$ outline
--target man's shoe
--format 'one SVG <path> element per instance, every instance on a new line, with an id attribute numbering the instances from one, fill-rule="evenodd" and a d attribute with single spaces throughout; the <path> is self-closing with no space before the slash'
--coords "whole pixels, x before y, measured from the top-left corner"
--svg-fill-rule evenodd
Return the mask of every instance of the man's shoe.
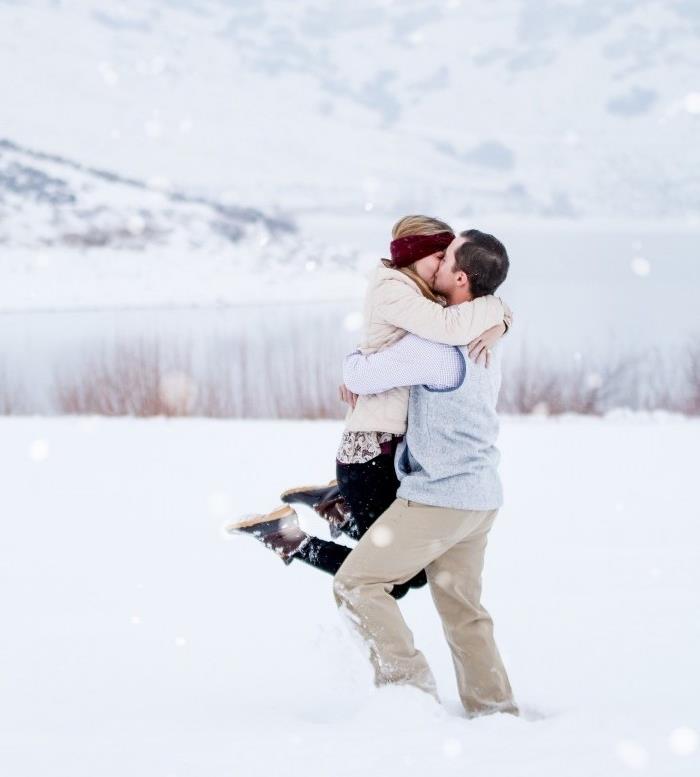
<path id="1" fill-rule="evenodd" d="M 300 528 L 296 512 L 290 507 L 285 505 L 268 514 L 250 516 L 226 527 L 227 532 L 233 534 L 248 534 L 257 539 L 274 552 L 288 565 L 299 551 L 310 541 L 310 537 Z"/>
<path id="2" fill-rule="evenodd" d="M 412 578 L 407 582 L 408 587 L 413 589 L 417 589 L 423 587 L 427 584 L 427 576 L 425 570 L 421 570 Z"/>

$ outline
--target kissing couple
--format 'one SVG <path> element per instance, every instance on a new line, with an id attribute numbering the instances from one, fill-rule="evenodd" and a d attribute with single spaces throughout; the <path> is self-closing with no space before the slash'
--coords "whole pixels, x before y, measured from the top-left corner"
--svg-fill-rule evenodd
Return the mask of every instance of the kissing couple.
<path id="1" fill-rule="evenodd" d="M 499 454 L 495 445 L 499 428 L 496 406 L 501 382 L 501 340 L 513 320 L 509 308 L 494 293 L 506 279 L 510 261 L 504 245 L 492 235 L 473 228 L 457 234 L 443 220 L 410 214 L 393 225 L 389 259 L 382 259 L 370 282 L 364 306 L 364 329 L 359 349 L 345 357 L 340 396 L 350 405 L 336 458 L 336 479 L 326 486 L 298 487 L 282 493 L 283 506 L 266 514 L 249 516 L 227 527 L 230 532 L 252 536 L 290 565 L 295 559 L 332 575 L 335 600 L 368 647 L 377 685 L 408 684 L 437 697 L 436 681 L 423 654 L 417 649 L 396 600 L 428 584 L 452 654 L 460 698 L 468 716 L 497 712 L 518 713 L 509 681 L 494 639 L 492 619 L 481 603 L 481 581 L 487 538 L 503 500 L 498 470 Z M 293 504 L 306 504 L 328 521 L 332 540 L 313 536 L 301 529 Z M 331 541 L 342 534 L 358 542 L 354 548 Z"/>

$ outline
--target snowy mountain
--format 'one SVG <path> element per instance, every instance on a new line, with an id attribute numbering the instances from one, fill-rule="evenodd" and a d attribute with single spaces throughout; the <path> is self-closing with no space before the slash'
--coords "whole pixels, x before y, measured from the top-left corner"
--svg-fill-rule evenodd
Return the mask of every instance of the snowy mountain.
<path id="1" fill-rule="evenodd" d="M 278 0 L 181 0 L 100 4 L 83 0 L 67 3 L 34 0 L 0 5 L 0 96 L 4 108 L 0 135 L 15 143 L 140 180 L 167 179 L 182 189 L 246 207 L 339 213 L 420 210 L 465 214 L 511 214 L 528 217 L 686 218 L 700 207 L 700 182 L 688 172 L 700 163 L 700 5 L 679 0 L 569 0 L 494 0 L 486 5 L 472 0 L 358 0 L 352 4 Z"/>
<path id="2" fill-rule="evenodd" d="M 281 217 L 270 217 L 255 209 L 240 207 L 175 190 L 167 180 L 155 179 L 146 182 L 124 177 L 108 171 L 89 168 L 65 158 L 26 149 L 0 138 L 0 244 L 25 247 L 48 246 L 109 247 L 140 250 L 152 244 L 161 245 L 175 244 L 190 248 L 219 247 L 254 237 L 265 243 L 274 237 L 294 232 L 293 224 Z"/>
<path id="3" fill-rule="evenodd" d="M 225 195 L 218 198 L 189 192 L 164 179 L 138 180 L 104 169 L 93 168 L 60 156 L 32 150 L 0 138 L 0 308 L 3 312 L 36 309 L 165 306 L 209 306 L 238 304 L 263 299 L 348 297 L 348 287 L 359 289 L 357 272 L 358 254 L 354 249 L 328 245 L 301 235 L 287 217 L 233 204 Z"/>

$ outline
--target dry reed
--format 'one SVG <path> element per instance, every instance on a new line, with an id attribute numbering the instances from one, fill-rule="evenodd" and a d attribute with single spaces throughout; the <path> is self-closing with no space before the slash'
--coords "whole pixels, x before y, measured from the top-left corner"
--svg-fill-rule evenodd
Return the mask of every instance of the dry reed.
<path id="1" fill-rule="evenodd" d="M 238 418 L 338 419 L 345 413 L 336 396 L 341 376 L 340 362 L 348 344 L 329 338 L 311 338 L 301 323 L 291 323 L 284 339 L 234 337 L 212 341 L 204 357 L 194 358 L 193 348 L 182 344 L 170 348 L 149 340 L 130 341 L 92 354 L 78 370 L 62 371 L 55 376 L 51 411 L 60 414 L 95 414 L 115 416 L 196 416 Z M 695 339 L 673 355 L 656 350 L 621 357 L 563 363 L 553 358 L 537 357 L 524 350 L 506 358 L 499 409 L 510 414 L 563 414 L 601 415 L 612 409 L 625 407 L 635 410 L 666 410 L 693 415 L 700 415 L 700 339 Z M 0 369 L 0 415 L 44 412 Z"/>

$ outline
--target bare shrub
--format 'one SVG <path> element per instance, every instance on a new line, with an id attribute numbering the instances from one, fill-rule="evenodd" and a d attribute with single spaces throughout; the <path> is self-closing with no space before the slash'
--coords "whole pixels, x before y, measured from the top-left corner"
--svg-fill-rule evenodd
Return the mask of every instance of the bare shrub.
<path id="1" fill-rule="evenodd" d="M 0 415 L 19 415 L 27 412 L 28 408 L 26 393 L 18 382 L 9 377 L 8 373 L 5 367 L 0 367 Z"/>
<path id="2" fill-rule="evenodd" d="M 624 395 L 628 393 L 624 387 L 634 382 L 632 377 L 637 363 L 637 356 L 587 362 L 580 358 L 571 363 L 562 365 L 560 360 L 531 355 L 528 349 L 524 348 L 519 355 L 510 361 L 506 360 L 498 410 L 513 414 L 528 414 L 535 413 L 549 415 L 572 413 L 599 415 L 616 405 L 625 404 Z"/>
<path id="3" fill-rule="evenodd" d="M 169 354 L 166 360 L 160 346 L 153 342 L 144 342 L 117 345 L 113 351 L 104 352 L 87 360 L 86 365 L 76 374 L 57 374 L 54 386 L 54 400 L 60 412 L 67 414 L 96 414 L 112 416 L 130 415 L 134 416 L 179 415 L 189 415 L 194 403 L 192 393 L 196 385 L 194 381 L 188 384 L 188 378 L 191 374 L 186 356 Z"/>
<path id="4" fill-rule="evenodd" d="M 129 342 L 90 357 L 83 368 L 69 373 L 62 371 L 54 380 L 54 403 L 60 413 L 147 416 L 161 415 L 176 416 L 181 415 L 240 418 L 286 418 L 309 419 L 342 417 L 343 409 L 337 398 L 341 355 L 331 346 L 318 348 L 318 342 L 303 337 L 303 332 L 291 332 L 299 347 L 291 350 L 287 341 L 274 341 L 266 345 L 237 338 L 211 342 L 205 360 L 194 369 L 189 353 L 168 351 L 152 342 Z"/>
<path id="5" fill-rule="evenodd" d="M 344 348 L 330 338 L 309 337 L 303 324 L 291 322 L 284 337 L 261 342 L 241 339 L 216 344 L 209 353 L 206 375 L 201 384 L 200 401 L 195 409 L 198 414 L 231 417 L 313 419 L 341 417 L 343 410 L 337 398 L 337 388 L 340 378 L 340 365 Z"/>
<path id="6" fill-rule="evenodd" d="M 700 336 L 688 344 L 685 368 L 685 373 L 687 388 L 687 392 L 684 403 L 684 411 L 690 415 L 700 415 Z"/>
<path id="7" fill-rule="evenodd" d="M 320 336 L 301 320 L 289 322 L 278 338 L 257 330 L 214 339 L 196 361 L 190 348 L 168 348 L 149 341 L 131 341 L 89 356 L 81 368 L 55 376 L 54 401 L 57 412 L 72 414 L 198 416 L 232 418 L 340 419 L 346 408 L 336 399 L 343 355 L 349 350 L 347 340 L 331 331 Z M 662 409 L 700 415 L 700 341 L 693 341 L 684 352 L 652 349 L 634 354 L 596 358 L 579 355 L 565 362 L 548 354 L 533 355 L 527 348 L 505 359 L 499 410 L 512 414 L 578 414 L 599 415 L 617 407 L 638 410 Z M 0 374 L 0 413 L 22 412 L 21 393 L 10 390 Z"/>
<path id="8" fill-rule="evenodd" d="M 697 376 L 693 377 L 693 360 L 698 358 L 693 352 L 692 348 L 689 344 L 673 348 L 650 348 L 638 357 L 637 364 L 633 374 L 634 383 L 628 387 L 624 397 L 625 401 L 617 404 L 637 410 L 650 411 L 662 410 L 680 413 L 693 414 L 693 380 L 697 384 Z"/>
<path id="9" fill-rule="evenodd" d="M 204 377 L 200 384 L 198 398 L 195 409 L 195 414 L 199 416 L 218 418 L 231 418 L 242 417 L 239 406 L 241 397 L 240 393 L 236 391 L 235 378 L 229 369 L 212 371 Z"/>
<path id="10" fill-rule="evenodd" d="M 284 341 L 276 341 L 268 351 L 265 373 L 268 389 L 271 393 L 272 407 L 275 417 L 310 419 L 329 418 L 339 418 L 344 411 L 337 397 L 337 387 L 341 380 L 341 362 L 344 350 L 334 339 L 309 337 L 305 327 L 298 323 L 291 333 L 295 347 L 291 350 Z"/>

